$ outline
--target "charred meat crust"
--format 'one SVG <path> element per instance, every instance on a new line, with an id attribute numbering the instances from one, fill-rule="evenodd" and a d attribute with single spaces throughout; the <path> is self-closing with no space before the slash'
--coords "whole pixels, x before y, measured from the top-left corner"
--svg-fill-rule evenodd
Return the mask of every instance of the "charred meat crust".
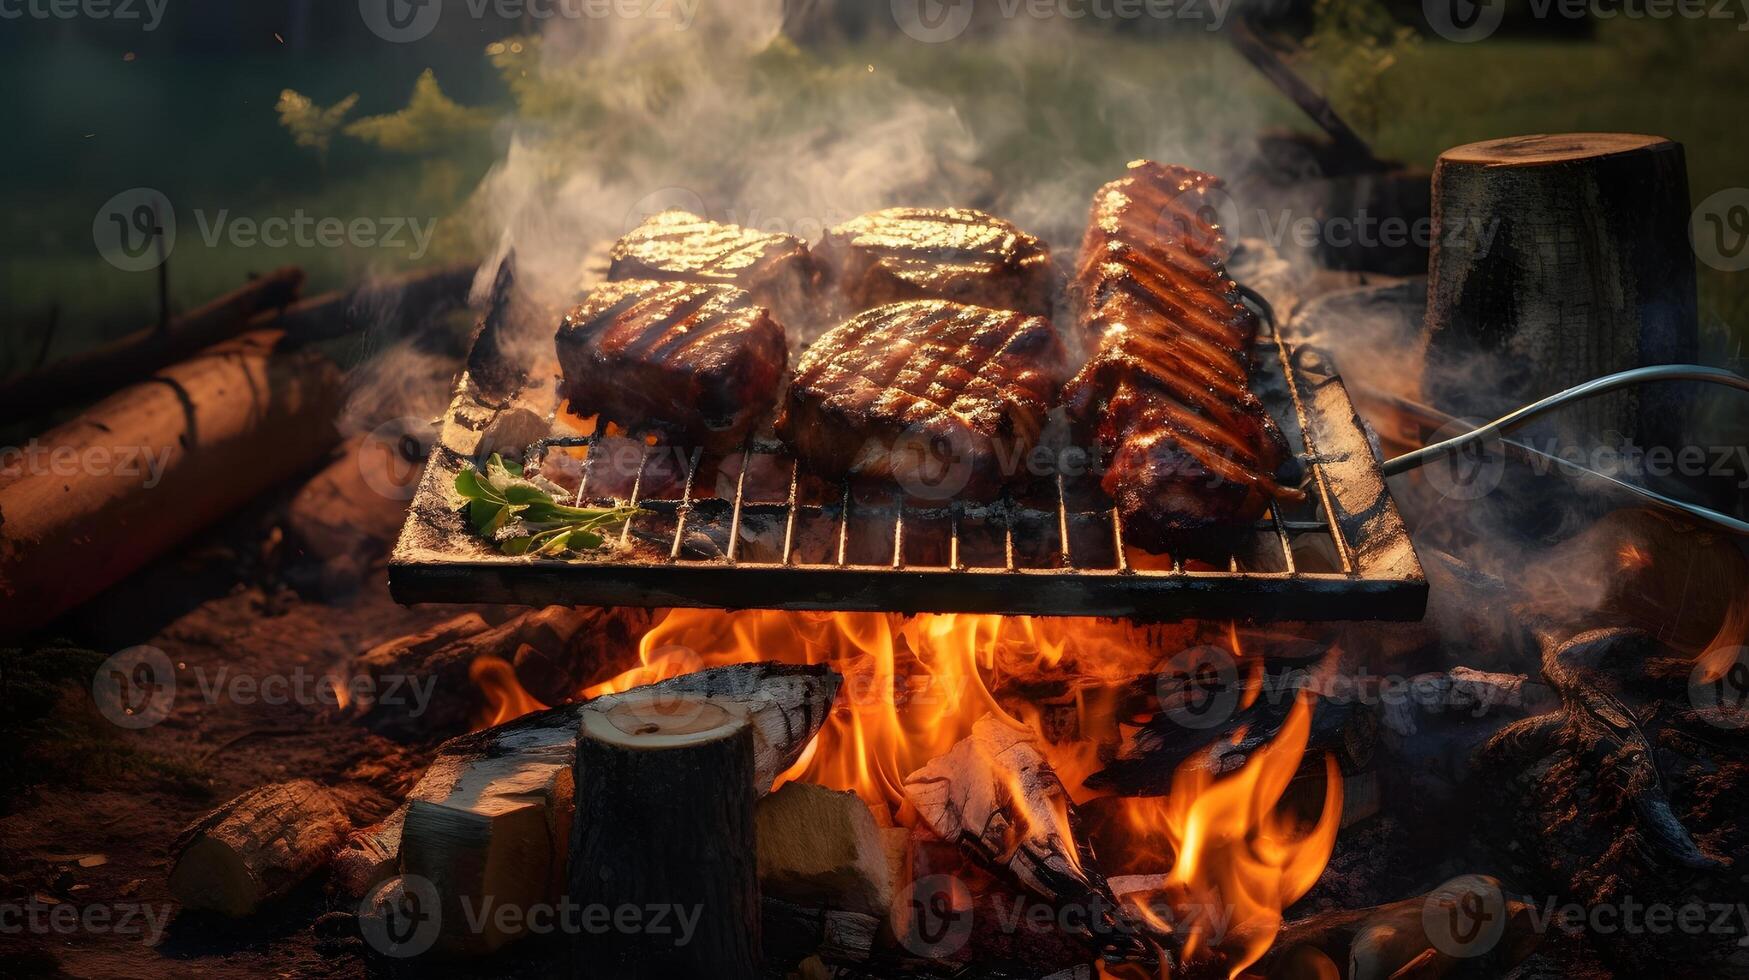
<path id="1" fill-rule="evenodd" d="M 1242 528 L 1259 519 L 1272 500 L 1296 496 L 1297 463 L 1277 425 L 1250 389 L 1250 353 L 1259 324 L 1224 270 L 1231 248 L 1221 228 L 1211 220 L 1221 185 L 1215 177 L 1185 168 L 1142 161 L 1098 192 L 1071 291 L 1079 327 L 1095 353 L 1066 389 L 1064 400 L 1078 437 L 1097 446 L 1106 467 L 1101 486 L 1119 508 L 1129 540 L 1151 551 L 1167 551 L 1218 538 L 1219 528 Z"/>
<path id="2" fill-rule="evenodd" d="M 609 280 L 618 281 L 637 279 L 726 284 L 748 291 L 756 303 L 774 312 L 784 324 L 794 327 L 811 314 L 820 272 L 806 244 L 796 236 L 760 231 L 713 221 L 682 210 L 670 210 L 652 216 L 616 242 L 610 253 Z"/>
<path id="3" fill-rule="evenodd" d="M 715 452 L 737 447 L 774 406 L 788 357 L 783 327 L 745 292 L 727 285 L 632 280 L 603 284 L 563 320 L 555 340 L 567 391 L 576 412 L 614 422 L 633 432 L 656 432 Z"/>
<path id="4" fill-rule="evenodd" d="M 989 500 L 1025 469 L 1018 464 L 1037 441 L 1066 370 L 1064 349 L 1052 325 L 1042 317 L 934 300 L 890 304 L 863 313 L 824 335 L 805 352 L 791 381 L 777 425 L 777 433 L 806 465 L 824 477 L 893 480 L 915 497 Z"/>
<path id="5" fill-rule="evenodd" d="M 1050 316 L 1053 270 L 1048 250 L 1042 242 L 1006 221 L 974 209 L 897 207 L 867 214 L 829 230 L 816 252 L 851 313 L 894 302 L 932 298 L 1044 316 Z"/>

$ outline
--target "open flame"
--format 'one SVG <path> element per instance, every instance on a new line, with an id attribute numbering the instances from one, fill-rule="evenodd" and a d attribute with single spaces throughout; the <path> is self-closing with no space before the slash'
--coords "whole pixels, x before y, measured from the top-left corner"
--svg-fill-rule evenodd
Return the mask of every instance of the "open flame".
<path id="1" fill-rule="evenodd" d="M 757 660 L 830 665 L 845 677 L 836 710 L 794 766 L 780 777 L 851 791 L 907 826 L 915 821 L 902 792 L 903 779 L 968 736 L 975 722 L 988 713 L 1017 728 L 1029 729 L 1076 804 L 1090 796 L 1081 781 L 1102 766 L 1091 731 L 1114 732 L 1116 707 L 1099 682 L 1118 682 L 1154 671 L 1163 652 L 1159 628 L 1102 620 L 951 614 L 909 617 L 880 613 L 675 610 L 644 635 L 636 665 L 579 692 L 590 699 L 707 668 Z M 1310 827 L 1280 805 L 1302 761 L 1310 733 L 1311 703 L 1303 699 L 1292 708 L 1279 736 L 1236 773 L 1218 778 L 1188 763 L 1175 774 L 1169 797 L 1122 801 L 1132 853 L 1153 856 L 1164 876 L 1158 892 L 1131 894 L 1137 916 L 1156 929 L 1183 937 L 1185 955 L 1219 956 L 1234 976 L 1269 949 L 1285 909 L 1312 887 L 1330 858 L 1340 820 L 1342 783 L 1334 759 L 1327 759 L 1322 811 Z M 1066 677 L 1087 683 L 1080 739 L 1052 742 L 1039 711 L 1020 699 L 997 700 L 1001 683 Z M 482 721 L 497 724 L 543 706 L 520 688 L 508 663 L 483 657 L 471 671 L 489 703 Z M 1022 814 L 1020 818 L 1068 827 L 1067 813 Z M 1261 678 L 1254 663 L 1243 704 L 1259 696 Z M 1233 651 L 1243 657 L 1236 631 L 1228 631 Z"/>
<path id="2" fill-rule="evenodd" d="M 1275 740 L 1257 752 L 1237 773 L 1219 779 L 1190 761 L 1178 768 L 1168 796 L 1123 800 L 1124 815 L 1139 840 L 1166 840 L 1177 856 L 1159 889 L 1126 896 L 1135 912 L 1156 929 L 1183 935 L 1186 960 L 1219 946 L 1231 978 L 1266 953 L 1281 925 L 1281 913 L 1314 886 L 1333 852 L 1342 810 L 1341 776 L 1334 757 L 1326 757 L 1322 810 L 1309 830 L 1280 805 L 1302 761 L 1310 732 L 1311 702 L 1303 696 L 1295 703 Z"/>

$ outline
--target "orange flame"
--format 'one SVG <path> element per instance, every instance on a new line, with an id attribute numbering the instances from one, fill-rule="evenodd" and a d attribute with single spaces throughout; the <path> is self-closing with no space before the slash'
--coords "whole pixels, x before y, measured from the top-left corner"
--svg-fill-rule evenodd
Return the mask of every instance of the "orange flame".
<path id="1" fill-rule="evenodd" d="M 1160 891 L 1127 896 L 1138 915 L 1158 930 L 1183 935 L 1186 960 L 1218 948 L 1232 978 L 1265 954 L 1279 929 L 1282 911 L 1310 890 L 1326 866 L 1335 843 L 1342 807 L 1341 778 L 1334 756 L 1326 758 L 1326 781 L 1321 814 L 1308 832 L 1279 806 L 1303 758 L 1310 731 L 1311 703 L 1303 697 L 1291 709 L 1276 740 L 1259 750 L 1237 773 L 1218 779 L 1192 759 L 1179 767 L 1167 797 L 1125 800 L 1125 815 L 1137 836 L 1166 837 L 1177 855 Z"/>
<path id="2" fill-rule="evenodd" d="M 480 691 L 485 703 L 476 720 L 476 727 L 482 728 L 502 724 L 532 712 L 548 707 L 527 692 L 518 681 L 511 664 L 499 657 L 487 655 L 476 658 L 470 666 L 469 677 Z"/>
<path id="3" fill-rule="evenodd" d="M 801 780 L 853 792 L 906 825 L 915 821 L 903 794 L 903 778 L 959 743 L 985 713 L 1041 736 L 1035 739 L 1076 803 L 1085 802 L 1084 777 L 1102 767 L 1095 731 L 1109 744 L 1118 734 L 1116 683 L 1154 671 L 1162 657 L 1188 643 L 1189 634 L 1092 619 L 1037 619 L 966 614 L 907 617 L 878 613 L 748 611 L 734 612 L 676 609 L 641 639 L 637 664 L 579 692 L 592 698 L 715 666 L 759 661 L 830 665 L 844 677 L 837 707 L 797 763 L 776 782 Z M 1263 955 L 1280 926 L 1281 912 L 1314 885 L 1333 849 L 1341 808 L 1340 775 L 1329 759 L 1322 813 L 1308 832 L 1279 806 L 1303 758 L 1310 732 L 1310 704 L 1302 700 L 1291 709 L 1279 736 L 1236 773 L 1218 780 L 1201 768 L 1180 767 L 1167 798 L 1124 801 L 1131 856 L 1149 854 L 1167 874 L 1161 894 L 1145 895 L 1137 913 L 1157 928 L 1186 937 L 1185 952 L 1224 957 L 1234 975 Z M 1082 738 L 1053 744 L 1041 709 L 1021 698 L 997 700 L 1004 681 L 1075 680 Z M 490 701 L 490 721 L 497 724 L 540 705 L 520 688 L 505 662 L 481 658 L 472 671 Z M 1015 814 L 1019 821 L 1068 828 L 1067 812 Z M 1197 906 L 1215 913 L 1193 921 L 1161 912 L 1157 898 L 1180 911 Z M 1244 704 L 1261 695 L 1260 664 L 1248 665 Z M 1243 657 L 1236 630 L 1228 631 L 1232 650 Z M 1027 794 L 1011 785 L 1016 802 Z"/>

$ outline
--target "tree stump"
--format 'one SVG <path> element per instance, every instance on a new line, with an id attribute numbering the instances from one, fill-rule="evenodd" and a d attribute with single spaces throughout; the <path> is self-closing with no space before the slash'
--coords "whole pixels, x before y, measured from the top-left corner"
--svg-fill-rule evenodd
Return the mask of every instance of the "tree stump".
<path id="1" fill-rule="evenodd" d="M 743 708 L 697 695 L 655 693 L 626 696 L 607 708 L 585 711 L 575 760 L 576 818 L 569 877 L 571 899 L 581 907 L 582 926 L 575 939 L 573 976 L 634 980 L 701 977 L 747 980 L 759 976 L 761 929 L 754 824 L 754 731 Z M 637 923 L 621 925 L 626 909 L 636 909 Z"/>
<path id="2" fill-rule="evenodd" d="M 1627 134 L 1565 134 L 1516 137 L 1464 145 L 1441 154 L 1433 178 L 1435 230 L 1425 331 L 1428 356 L 1422 391 L 1426 400 L 1453 415 L 1491 419 L 1528 402 L 1601 375 L 1644 365 L 1693 361 L 1698 347 L 1695 268 L 1687 230 L 1690 212 L 1683 148 L 1667 138 Z M 1682 393 L 1666 383 L 1595 398 L 1563 409 L 1528 430 L 1533 441 L 1583 450 L 1633 439 L 1641 446 L 1675 446 L 1683 426 Z"/>

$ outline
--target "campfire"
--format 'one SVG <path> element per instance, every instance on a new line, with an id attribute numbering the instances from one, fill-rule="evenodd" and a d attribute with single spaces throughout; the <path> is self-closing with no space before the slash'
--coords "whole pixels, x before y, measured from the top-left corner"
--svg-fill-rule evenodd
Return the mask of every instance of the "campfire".
<path id="1" fill-rule="evenodd" d="M 1749 380 L 1703 362 L 1684 147 L 1624 132 L 1520 136 L 1450 148 L 1430 174 L 1378 158 L 1247 13 L 1223 40 L 1323 130 L 1216 155 L 1189 136 L 1113 136 L 1129 163 L 1072 155 L 1003 168 L 965 151 L 966 127 L 871 54 L 844 77 L 817 75 L 786 32 L 851 29 L 804 4 L 771 22 L 721 13 L 722 43 L 639 33 L 623 50 L 561 26 L 488 49 L 522 100 L 589 116 L 593 142 L 521 126 L 471 199 L 471 261 L 302 301 L 303 271 L 285 267 L 182 317 L 0 387 L 0 402 L 55 405 L 144 374 L 42 439 L 87 463 L 139 441 L 153 485 L 45 469 L 0 475 L 0 619 L 82 674 L 71 699 L 30 656 L 0 664 L 54 747 L 41 770 L 87 755 L 139 781 L 53 790 L 0 815 L 0 853 L 30 868 L 0 876 L 0 945 L 19 910 L 75 906 L 101 893 L 175 909 L 156 956 L 177 971 L 221 951 L 281 973 L 991 980 L 1408 980 L 1746 973 L 1749 836 L 1749 562 L 1736 455 L 1694 391 L 1741 397 Z M 301 145 L 327 153 L 336 136 L 419 145 L 423 126 L 489 129 L 424 77 L 408 111 L 355 124 L 288 89 L 278 111 Z M 1421 248 L 1283 238 L 1289 218 L 1373 209 L 1432 230 Z M 134 618 L 90 665 L 43 629 L 69 629 L 96 596 Z M 190 604 L 147 591 L 219 566 L 224 585 Z M 1096 111 L 1140 121 L 1154 93 L 1114 94 L 1101 78 Z M 367 320 L 402 340 L 369 335 L 343 373 L 334 341 Z M 199 546 L 171 547 L 234 507 L 242 516 Z M 752 133 L 760 145 L 700 161 L 697 147 Z M 900 17 L 893 29 L 922 42 L 942 25 Z M 93 718 L 137 741 L 86 738 Z M 294 494 L 273 489 L 326 459 Z"/>

